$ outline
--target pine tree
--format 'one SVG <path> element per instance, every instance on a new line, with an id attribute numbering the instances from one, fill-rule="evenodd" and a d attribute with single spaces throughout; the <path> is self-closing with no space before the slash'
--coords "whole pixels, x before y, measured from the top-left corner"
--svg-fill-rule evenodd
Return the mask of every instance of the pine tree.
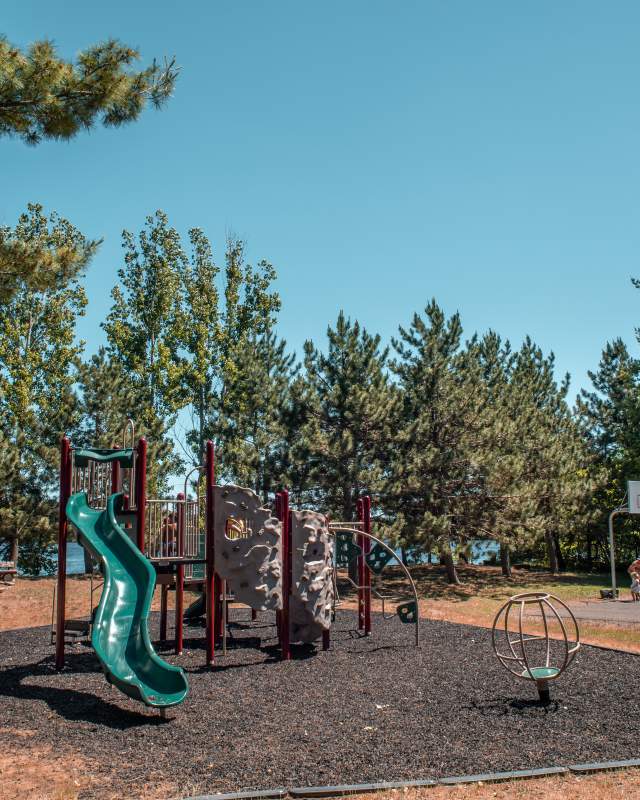
<path id="1" fill-rule="evenodd" d="M 480 339 L 474 338 L 469 344 L 469 355 L 478 360 L 485 402 L 483 412 L 478 455 L 481 466 L 482 482 L 476 499 L 481 511 L 478 527 L 478 535 L 496 540 L 499 544 L 502 573 L 507 577 L 511 576 L 510 558 L 512 549 L 522 543 L 522 533 L 521 518 L 519 513 L 524 469 L 524 460 L 521 447 L 522 423 L 525 419 L 523 399 L 514 388 L 511 378 L 514 356 L 509 342 L 504 342 L 495 331 L 490 331 Z"/>
<path id="2" fill-rule="evenodd" d="M 356 321 L 352 323 L 341 310 L 334 327 L 327 328 L 328 347 L 325 354 L 309 340 L 304 345 L 304 379 L 294 385 L 294 407 L 289 411 L 292 421 L 301 424 L 296 436 L 290 438 L 290 460 L 297 465 L 296 489 L 302 499 L 345 520 L 355 519 L 357 498 L 365 491 L 372 494 L 380 491 L 388 452 L 389 426 L 396 398 L 386 373 L 387 350 L 381 347 L 380 336 L 370 334 Z"/>
<path id="3" fill-rule="evenodd" d="M 83 129 L 90 129 L 99 121 L 106 126 L 119 126 L 137 119 L 147 104 L 160 108 L 172 93 L 177 76 L 175 61 L 166 61 L 162 67 L 154 61 L 149 67 L 137 72 L 127 69 L 140 58 L 138 51 L 111 39 L 80 52 L 75 63 L 60 59 L 52 42 L 47 40 L 37 41 L 25 52 L 10 44 L 4 37 L 0 37 L 0 135 L 18 135 L 27 143 L 33 145 L 45 139 L 70 139 Z"/>
<path id="4" fill-rule="evenodd" d="M 135 419 L 138 399 L 131 383 L 119 362 L 110 359 L 105 348 L 100 346 L 98 352 L 85 361 L 79 361 L 77 369 L 77 381 L 79 392 L 79 423 L 73 437 L 74 444 L 84 447 L 107 448 L 121 446 L 123 429 L 128 418 Z"/>
<path id="5" fill-rule="evenodd" d="M 274 332 L 267 330 L 259 334 L 254 332 L 238 357 L 238 377 L 229 390 L 227 404 L 236 410 L 227 420 L 227 427 L 221 431 L 225 467 L 241 485 L 251 486 L 267 503 L 270 493 L 285 485 L 287 478 L 286 454 L 283 447 L 287 410 L 290 400 L 290 383 L 296 370 L 294 354 L 287 354 L 285 340 L 279 340 Z"/>
<path id="6" fill-rule="evenodd" d="M 621 504 L 626 494 L 626 481 L 640 475 L 640 362 L 631 356 L 622 340 L 618 339 L 605 345 L 597 370 L 588 373 L 593 386 L 593 391 L 582 390 L 577 400 L 576 411 L 588 446 L 594 458 L 590 473 L 598 486 L 591 503 L 596 510 L 595 522 L 586 528 L 586 540 L 587 562 L 590 567 L 594 557 L 593 544 L 600 548 L 602 558 L 606 558 L 607 517 L 610 511 Z M 618 553 L 621 558 L 634 559 L 638 548 L 638 534 L 635 518 L 624 519 L 624 536 L 618 536 Z"/>
<path id="7" fill-rule="evenodd" d="M 554 355 L 544 356 L 540 348 L 527 338 L 516 355 L 512 379 L 529 399 L 523 411 L 528 424 L 522 442 L 525 457 L 528 504 L 523 511 L 528 521 L 528 528 L 535 530 L 545 543 L 550 570 L 556 575 L 562 566 L 561 537 L 573 536 L 590 520 L 592 513 L 590 499 L 594 486 L 590 471 L 591 461 L 578 425 L 567 403 L 569 384 L 568 374 L 559 385 L 554 376 Z"/>
<path id="8" fill-rule="evenodd" d="M 391 468 L 385 492 L 387 505 L 397 515 L 395 526 L 401 546 L 430 552 L 434 544 L 440 551 L 450 582 L 459 583 L 451 551 L 451 544 L 463 542 L 475 534 L 479 523 L 477 496 L 482 484 L 482 475 L 478 455 L 485 403 L 477 361 L 461 348 L 462 327 L 458 313 L 447 319 L 434 299 L 425 307 L 425 317 L 415 314 L 409 328 L 400 327 L 400 336 L 392 342 L 397 355 L 392 364 L 402 397 L 391 450 Z"/>
<path id="9" fill-rule="evenodd" d="M 167 434 L 167 426 L 162 418 L 154 417 L 143 419 L 139 412 L 144 400 L 135 384 L 117 359 L 110 358 L 105 348 L 101 349 L 85 362 L 80 362 L 77 369 L 78 407 L 79 422 L 72 435 L 75 446 L 94 447 L 119 447 L 123 445 L 123 435 L 128 418 L 134 422 L 136 439 L 141 436 L 147 437 L 147 481 L 149 496 L 161 496 L 168 488 L 167 479 L 177 466 L 171 440 Z"/>

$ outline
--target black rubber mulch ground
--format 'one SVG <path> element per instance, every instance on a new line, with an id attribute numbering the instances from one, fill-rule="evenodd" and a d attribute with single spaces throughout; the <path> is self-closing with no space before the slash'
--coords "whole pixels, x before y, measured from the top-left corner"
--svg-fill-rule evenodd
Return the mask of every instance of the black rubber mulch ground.
<path id="1" fill-rule="evenodd" d="M 290 663 L 277 662 L 270 616 L 262 615 L 252 628 L 243 625 L 235 629 L 236 643 L 215 672 L 203 669 L 202 629 L 188 629 L 188 648 L 182 658 L 166 657 L 187 669 L 191 690 L 183 706 L 171 711 L 167 723 L 106 684 L 90 648 L 78 645 L 69 649 L 68 667 L 60 674 L 53 669 L 47 629 L 30 629 L 0 633 L 0 727 L 39 731 L 28 741 L 81 752 L 95 767 L 109 791 L 120 790 L 124 797 L 135 797 L 135 786 L 166 782 L 200 792 L 431 777 L 635 757 L 639 754 L 636 712 L 640 678 L 640 657 L 585 647 L 568 672 L 553 688 L 554 703 L 546 709 L 537 705 L 535 687 L 510 677 L 494 658 L 487 630 L 435 621 L 423 621 L 421 648 L 412 646 L 413 626 L 375 619 L 372 639 L 352 637 L 353 615 L 340 612 L 329 653 L 300 651 Z M 85 797 L 100 797 L 100 789 L 93 787 Z M 247 611 L 237 610 L 238 619 L 247 619 Z"/>

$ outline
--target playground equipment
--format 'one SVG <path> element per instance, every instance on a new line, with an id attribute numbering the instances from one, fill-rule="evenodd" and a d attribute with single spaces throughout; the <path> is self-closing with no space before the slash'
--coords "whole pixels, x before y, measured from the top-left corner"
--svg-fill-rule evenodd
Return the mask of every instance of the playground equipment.
<path id="1" fill-rule="evenodd" d="M 0 561 L 0 589 L 14 585 L 17 572 L 15 562 L 11 561 Z"/>
<path id="2" fill-rule="evenodd" d="M 147 621 L 156 582 L 160 587 L 160 639 L 167 640 L 168 591 L 175 591 L 175 653 L 182 653 L 184 620 L 201 613 L 205 617 L 207 666 L 215 666 L 217 644 L 226 652 L 228 601 L 249 606 L 254 620 L 257 611 L 275 611 L 281 658 L 290 660 L 292 642 L 311 643 L 321 639 L 324 650 L 330 646 L 330 630 L 336 609 L 336 571 L 339 565 L 357 559 L 358 582 L 350 581 L 358 593 L 358 631 L 371 633 L 371 594 L 385 602 L 391 598 L 380 594 L 371 581 L 394 559 L 400 564 L 412 588 L 412 599 L 397 606 L 400 621 L 414 623 L 418 642 L 417 594 L 410 575 L 393 550 L 371 533 L 370 498 L 358 500 L 358 522 L 330 523 L 324 515 L 312 510 L 290 510 L 287 490 L 276 492 L 274 509 L 265 506 L 252 490 L 232 485 L 215 485 L 215 445 L 207 442 L 205 464 L 193 468 L 185 477 L 184 490 L 175 498 L 147 498 L 147 445 L 144 437 L 135 444 L 135 427 L 129 419 L 123 435 L 123 447 L 107 449 L 74 449 L 66 436 L 61 443 L 59 550 L 55 624 L 56 668 L 63 668 L 67 636 L 76 638 L 81 625 L 86 627 L 107 679 L 131 697 L 160 710 L 183 701 L 188 689 L 182 670 L 169 665 L 157 656 L 150 642 Z M 78 540 L 98 562 L 104 578 L 100 602 L 89 622 L 65 619 L 66 547 L 69 523 L 78 531 Z M 184 589 L 202 592 L 199 608 L 184 609 Z M 189 497 L 189 482 L 195 472 L 200 476 L 195 497 Z M 341 555 L 333 564 L 336 541 Z"/>
<path id="3" fill-rule="evenodd" d="M 334 612 L 341 602 L 337 588 L 338 568 L 348 569 L 356 561 L 357 583 L 351 579 L 348 570 L 343 577 L 358 592 L 358 626 L 368 636 L 371 632 L 371 605 L 372 595 L 381 602 L 383 620 L 397 615 L 401 622 L 414 625 L 415 633 L 415 644 L 419 646 L 419 620 L 417 591 L 409 570 L 392 548 L 371 533 L 371 500 L 366 496 L 358 500 L 357 507 L 358 520 L 354 522 L 329 522 L 329 530 L 336 538 L 336 554 L 334 564 Z M 398 599 L 396 594 L 384 594 L 372 580 L 380 577 L 386 568 L 394 563 L 399 567 L 410 587 L 406 597 Z M 386 609 L 386 603 L 396 601 L 395 611 L 388 615 Z"/>
<path id="4" fill-rule="evenodd" d="M 108 498 L 106 510 L 90 509 L 86 493 L 75 493 L 69 500 L 66 507 L 67 518 L 77 530 L 80 543 L 91 552 L 103 567 L 104 587 L 93 621 L 92 645 L 100 661 L 107 680 L 129 696 L 153 707 L 165 708 L 182 702 L 189 688 L 183 670 L 168 664 L 157 656 L 149 639 L 147 621 L 155 584 L 155 573 L 150 563 L 135 546 L 120 526 L 116 515 L 123 510 L 123 494 L 115 494 Z"/>
<path id="5" fill-rule="evenodd" d="M 543 592 L 530 592 L 513 596 L 500 608 L 494 620 L 492 630 L 492 643 L 495 654 L 506 669 L 518 678 L 535 681 L 541 702 L 548 703 L 550 699 L 549 682 L 558 679 L 569 666 L 580 647 L 580 634 L 576 619 L 568 606 L 557 597 Z M 511 612 L 517 608 L 517 631 L 510 629 L 509 624 Z M 572 635 L 568 635 L 567 628 L 557 605 L 571 623 Z M 505 641 L 500 641 L 502 633 Z M 506 643 L 508 650 L 502 649 Z M 544 632 L 539 632 L 541 626 Z"/>

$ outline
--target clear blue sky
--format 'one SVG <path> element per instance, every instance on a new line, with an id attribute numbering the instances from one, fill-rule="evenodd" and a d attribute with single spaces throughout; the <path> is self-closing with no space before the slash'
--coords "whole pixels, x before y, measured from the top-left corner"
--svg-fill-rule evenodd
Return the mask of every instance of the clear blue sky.
<path id="1" fill-rule="evenodd" d="M 103 340 L 99 325 L 110 305 L 109 292 L 121 261 L 120 231 L 141 229 L 145 216 L 162 207 L 181 232 L 198 225 L 207 231 L 221 261 L 226 234 L 231 231 L 247 240 L 250 259 L 269 258 L 277 267 L 282 298 L 281 333 L 299 353 L 304 338 L 320 339 L 340 308 L 387 338 L 433 295 L 449 313 L 459 309 L 467 333 L 492 327 L 516 343 L 526 334 L 556 353 L 559 371 L 571 371 L 575 389 L 584 383 L 606 340 L 621 335 L 637 353 L 633 329 L 640 321 L 640 296 L 628 279 L 640 273 L 640 161 L 640 4 L 636 2 L 511 2 L 436 0 L 209 1 L 119 0 L 99 3 L 26 1 L 5 6 L 0 29 L 21 47 L 40 37 L 52 38 L 66 57 L 109 35 L 140 48 L 144 61 L 174 53 L 182 69 L 175 94 L 164 112 L 147 111 L 140 122 L 117 130 L 97 130 L 66 143 L 47 143 L 34 149 L 9 139 L 0 141 L 0 224 L 13 224 L 29 200 L 66 215 L 88 235 L 106 240 L 88 275 L 89 311 L 79 328 L 91 351 Z"/>

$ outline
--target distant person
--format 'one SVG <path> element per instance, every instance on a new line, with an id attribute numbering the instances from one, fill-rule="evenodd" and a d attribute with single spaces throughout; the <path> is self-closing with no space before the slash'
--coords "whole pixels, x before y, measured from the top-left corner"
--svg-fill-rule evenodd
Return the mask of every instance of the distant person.
<path id="1" fill-rule="evenodd" d="M 163 557 L 172 556 L 177 555 L 177 516 L 176 512 L 169 512 L 163 519 L 161 523 L 161 539 L 162 553 Z"/>
<path id="2" fill-rule="evenodd" d="M 640 573 L 637 572 L 632 573 L 631 595 L 634 602 L 640 602 Z"/>
<path id="3" fill-rule="evenodd" d="M 631 575 L 635 572 L 636 572 L 640 573 L 640 558 L 636 558 L 629 566 L 627 569 L 628 573 Z"/>

